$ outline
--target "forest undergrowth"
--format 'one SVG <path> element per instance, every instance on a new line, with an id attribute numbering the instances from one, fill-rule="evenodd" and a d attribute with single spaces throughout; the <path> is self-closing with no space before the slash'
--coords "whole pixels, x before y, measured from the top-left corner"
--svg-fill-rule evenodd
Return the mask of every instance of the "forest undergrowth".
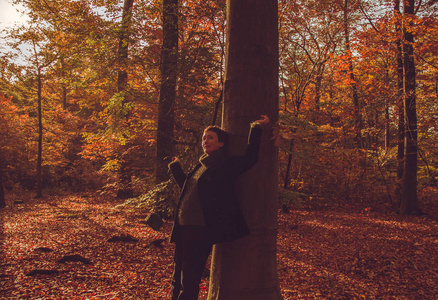
<path id="1" fill-rule="evenodd" d="M 153 231 L 144 221 L 149 212 L 126 206 L 118 206 L 119 202 L 81 195 L 48 196 L 42 199 L 34 199 L 29 193 L 7 197 L 7 207 L 0 211 L 1 232 L 0 239 L 0 299 L 169 299 L 170 283 L 173 266 L 173 244 L 168 243 L 171 221 L 166 221 L 160 231 Z M 278 251 L 278 271 L 282 293 L 285 299 L 435 299 L 438 294 L 438 215 L 407 216 L 397 215 L 391 211 L 358 205 L 339 205 L 337 206 L 292 208 L 289 213 L 279 212 Z M 200 299 L 206 299 L 208 291 L 208 272 L 202 280 Z"/>

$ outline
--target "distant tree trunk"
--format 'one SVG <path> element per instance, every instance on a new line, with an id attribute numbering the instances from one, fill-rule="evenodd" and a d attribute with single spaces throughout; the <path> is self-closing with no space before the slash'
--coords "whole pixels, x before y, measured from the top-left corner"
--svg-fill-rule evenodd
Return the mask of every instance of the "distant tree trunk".
<path id="1" fill-rule="evenodd" d="M 3 170 L 0 162 L 0 208 L 2 208 L 6 207 L 5 195 L 4 191 L 3 174 Z"/>
<path id="2" fill-rule="evenodd" d="M 38 65 L 37 74 L 37 98 L 38 106 L 37 110 L 38 118 L 38 143 L 37 166 L 37 185 L 36 198 L 40 198 L 43 197 L 42 190 L 42 152 L 43 134 L 42 111 L 42 80 L 41 69 Z"/>
<path id="3" fill-rule="evenodd" d="M 291 139 L 289 147 L 288 159 L 285 173 L 285 177 L 283 187 L 284 189 L 288 189 L 289 185 L 289 179 L 292 162 L 292 154 L 294 146 L 294 139 Z"/>
<path id="4" fill-rule="evenodd" d="M 118 92 L 123 92 L 126 90 L 127 86 L 128 73 L 127 71 L 129 43 L 131 22 L 132 16 L 132 9 L 134 0 L 125 0 L 124 3 L 122 15 L 122 20 L 120 34 L 119 38 L 118 53 L 118 77 L 117 84 Z"/>
<path id="5" fill-rule="evenodd" d="M 68 92 L 67 88 L 67 84 L 64 82 L 61 83 L 62 93 L 62 106 L 64 110 L 67 109 L 67 92 Z M 61 68 L 61 75 L 62 79 L 68 78 L 67 77 L 65 70 L 66 68 L 64 61 L 64 57 L 62 57 L 60 58 Z"/>
<path id="6" fill-rule="evenodd" d="M 403 53 L 404 83 L 404 101 L 405 123 L 405 149 L 404 160 L 403 179 L 400 208 L 401 214 L 417 214 L 420 212 L 418 207 L 417 196 L 417 126 L 416 103 L 416 80 L 414 54 L 413 43 L 414 45 L 414 37 L 412 31 L 412 27 L 414 23 L 415 4 L 415 0 L 404 0 L 403 15 L 403 25 L 402 27 L 404 40 L 402 45 Z"/>
<path id="7" fill-rule="evenodd" d="M 165 158 L 169 158 L 173 155 L 174 137 L 174 106 L 176 95 L 177 69 L 178 53 L 178 0 L 163 0 L 163 43 L 161 55 L 161 83 L 158 110 L 157 144 L 156 153 L 156 178 L 157 182 L 167 181 L 169 177 L 167 167 L 169 161 Z"/>
<path id="8" fill-rule="evenodd" d="M 400 202 L 401 196 L 401 187 L 403 179 L 404 151 L 405 144 L 404 143 L 405 134 L 404 109 L 403 86 L 403 61 L 402 56 L 401 35 L 400 0 L 394 0 L 394 14 L 396 19 L 395 35 L 398 37 L 396 41 L 397 79 L 397 89 L 396 94 L 397 100 L 396 105 L 398 109 L 398 120 L 397 143 L 398 148 L 397 153 L 397 159 L 398 163 L 397 170 L 397 178 L 396 197 Z"/>
<path id="9" fill-rule="evenodd" d="M 62 97 L 63 109 L 67 109 L 67 88 L 65 83 L 63 83 L 62 86 Z"/>
<path id="10" fill-rule="evenodd" d="M 317 66 L 317 69 L 315 81 L 315 108 L 318 112 L 320 109 L 320 105 L 321 105 L 320 101 L 321 97 L 321 93 L 322 85 L 323 75 L 325 67 L 325 63 L 323 62 L 319 62 Z"/>
<path id="11" fill-rule="evenodd" d="M 361 115 L 360 108 L 359 98 L 357 85 L 354 73 L 353 59 L 351 50 L 350 37 L 350 23 L 349 18 L 350 8 L 349 0 L 344 0 L 343 8 L 343 14 L 344 18 L 343 21 L 344 25 L 345 45 L 345 50 L 348 58 L 348 68 L 350 80 L 350 85 L 352 93 L 352 98 L 354 113 L 355 120 L 355 124 L 356 142 L 358 147 L 362 148 L 363 144 L 361 134 L 363 123 Z"/>
<path id="12" fill-rule="evenodd" d="M 276 260 L 276 245 L 278 198 L 277 191 L 278 186 L 277 175 L 278 171 L 277 160 L 278 151 L 268 137 L 265 131 L 259 157 L 259 162 L 240 178 L 238 186 L 242 209 L 251 232 L 249 236 L 232 242 L 215 245 L 213 249 L 208 300 L 275 300 L 282 299 L 279 287 Z M 276 0 L 227 0 L 227 58 L 224 90 L 223 125 L 230 134 L 232 153 L 242 153 L 245 148 L 250 122 L 259 118 L 261 114 L 268 114 L 275 123 L 278 116 L 278 5 Z"/>
<path id="13" fill-rule="evenodd" d="M 389 112 L 390 106 L 390 102 L 388 98 L 384 98 L 385 106 L 384 114 L 385 138 L 384 140 L 385 144 L 385 150 L 387 150 L 388 151 L 391 145 L 390 128 L 390 110 Z M 389 85 L 390 80 L 390 76 L 388 71 L 386 69 L 385 74 L 385 84 Z M 376 125 L 378 121 L 376 119 Z"/>
<path id="14" fill-rule="evenodd" d="M 389 103 L 386 99 L 385 104 L 385 110 L 384 114 L 385 122 L 385 150 L 389 150 L 391 145 L 390 125 L 390 116 L 389 107 Z"/>
<path id="15" fill-rule="evenodd" d="M 118 50 L 118 74 L 117 85 L 118 93 L 121 94 L 121 98 L 123 102 L 122 105 L 125 105 L 127 96 L 126 93 L 128 78 L 128 74 L 127 70 L 128 64 L 128 59 L 129 41 L 131 24 L 132 14 L 132 9 L 134 0 L 125 0 L 123 8 Z M 119 198 L 129 198 L 133 196 L 133 192 L 131 179 L 132 175 L 132 169 L 129 157 L 129 150 L 130 144 L 129 141 L 124 145 L 122 147 L 121 162 L 119 174 L 120 186 L 117 196 Z M 124 116 L 127 118 L 130 116 Z"/>

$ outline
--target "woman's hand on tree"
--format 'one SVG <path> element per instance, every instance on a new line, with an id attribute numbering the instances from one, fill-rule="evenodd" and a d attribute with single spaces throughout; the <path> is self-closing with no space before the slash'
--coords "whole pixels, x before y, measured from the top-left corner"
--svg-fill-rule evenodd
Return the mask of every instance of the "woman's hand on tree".
<path id="1" fill-rule="evenodd" d="M 265 125 L 269 124 L 270 121 L 268 116 L 266 115 L 261 115 L 261 119 L 260 119 L 254 122 L 257 123 L 262 126 L 267 126 Z"/>

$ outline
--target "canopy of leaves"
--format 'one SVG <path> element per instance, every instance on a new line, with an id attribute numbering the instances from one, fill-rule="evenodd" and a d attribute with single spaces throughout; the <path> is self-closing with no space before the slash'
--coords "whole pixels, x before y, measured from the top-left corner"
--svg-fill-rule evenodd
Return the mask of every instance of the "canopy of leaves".
<path id="1" fill-rule="evenodd" d="M 37 74 L 42 80 L 43 155 L 43 172 L 45 188 L 60 188 L 75 190 L 91 189 L 111 194 L 118 189 L 121 171 L 128 165 L 135 194 L 144 194 L 152 189 L 160 76 L 160 59 L 162 36 L 161 1 L 135 1 L 132 11 L 132 21 L 127 33 L 128 58 L 122 66 L 118 60 L 118 48 L 121 31 L 122 1 L 60 1 L 18 0 L 31 20 L 28 24 L 7 29 L 4 36 L 9 48 L 2 49 L 0 60 L 1 73 L 0 84 L 1 102 L 1 163 L 6 187 L 31 189 L 35 186 L 37 142 Z M 363 201 L 364 196 L 371 198 L 386 198 L 388 203 L 395 202 L 397 158 L 398 103 L 396 42 L 400 36 L 396 30 L 397 25 L 410 19 L 412 26 L 406 29 L 415 34 L 414 50 L 417 73 L 417 100 L 419 163 L 419 192 L 428 188 L 437 188 L 438 152 L 437 86 L 438 4 L 434 1 L 419 1 L 415 16 L 408 16 L 394 12 L 393 1 L 304 1 L 279 1 L 280 65 L 280 116 L 284 130 L 276 142 L 280 148 L 280 184 L 294 192 L 325 201 Z M 182 157 L 188 167 L 195 162 L 200 153 L 199 138 L 205 126 L 219 121 L 213 119 L 219 98 L 222 86 L 225 46 L 226 2 L 189 0 L 180 2 L 178 82 L 175 110 L 175 155 Z M 126 71 L 128 77 L 126 90 L 118 92 L 117 77 L 119 70 Z M 357 88 L 358 103 L 354 104 L 352 85 Z M 355 140 L 359 131 L 362 146 L 359 150 Z M 358 128 L 357 118 L 363 121 Z M 346 42 L 347 31 L 349 38 L 348 48 Z"/>

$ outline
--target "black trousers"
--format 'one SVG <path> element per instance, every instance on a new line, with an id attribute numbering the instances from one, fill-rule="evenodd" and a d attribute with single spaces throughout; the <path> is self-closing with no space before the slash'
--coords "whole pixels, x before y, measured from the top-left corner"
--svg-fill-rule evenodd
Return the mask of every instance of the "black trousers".
<path id="1" fill-rule="evenodd" d="M 178 230 L 176 237 L 176 245 L 174 261 L 175 263 L 171 289 L 171 300 L 198 300 L 199 286 L 206 262 L 213 246 L 208 240 L 205 230 L 205 228 L 197 226 L 181 226 Z"/>

